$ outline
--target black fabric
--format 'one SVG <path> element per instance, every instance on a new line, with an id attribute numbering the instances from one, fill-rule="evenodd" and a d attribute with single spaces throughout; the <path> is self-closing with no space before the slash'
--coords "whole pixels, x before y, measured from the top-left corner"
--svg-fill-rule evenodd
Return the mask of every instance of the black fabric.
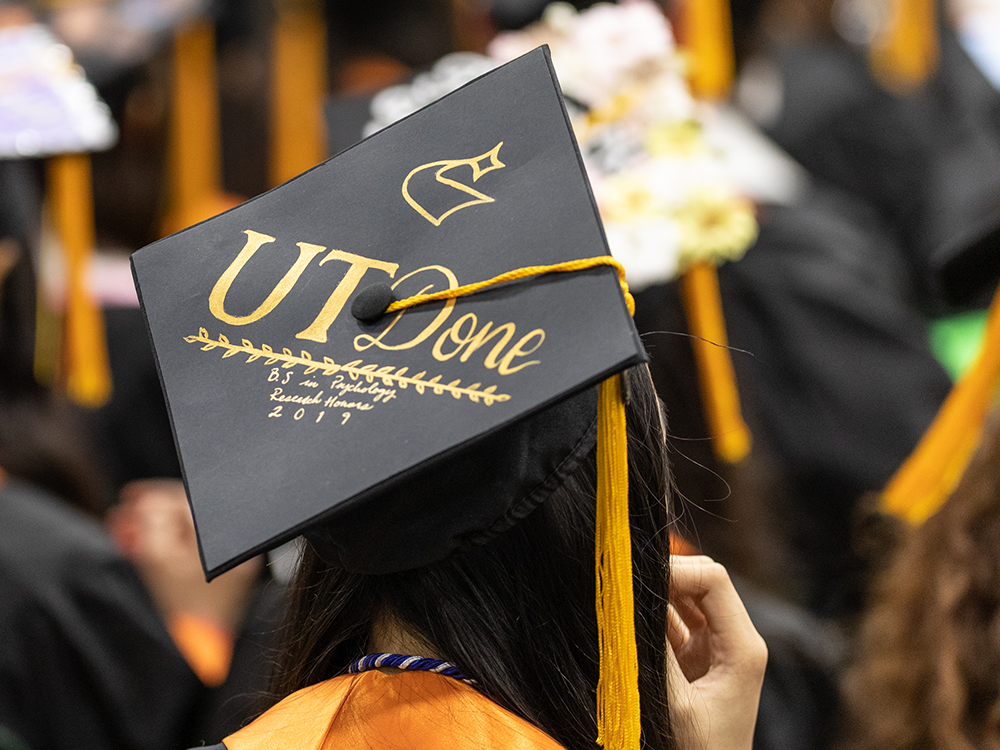
<path id="1" fill-rule="evenodd" d="M 0 750 L 30 750 L 19 737 L 5 727 L 0 726 Z"/>
<path id="2" fill-rule="evenodd" d="M 823 614 L 843 613 L 860 607 L 861 570 L 851 543 L 852 516 L 861 493 L 881 489 L 918 443 L 950 389 L 950 379 L 930 351 L 925 319 L 916 307 L 906 259 L 874 215 L 863 206 L 833 191 L 816 188 L 801 205 L 771 208 L 762 219 L 759 240 L 742 261 L 722 268 L 721 282 L 731 344 L 754 354 L 737 360 L 744 369 L 752 369 L 760 401 L 760 424 L 753 427 L 764 433 L 787 467 L 794 490 L 787 513 L 792 527 L 792 543 L 811 581 L 810 603 Z"/>
<path id="3" fill-rule="evenodd" d="M 286 586 L 267 576 L 257 587 L 250 603 L 239 635 L 235 642 L 229 672 L 223 685 L 209 691 L 201 705 L 201 718 L 192 737 L 203 742 L 212 742 L 230 735 L 255 719 L 273 704 L 273 697 L 268 690 L 271 669 L 278 647 L 280 627 L 284 617 L 286 602 Z"/>
<path id="4" fill-rule="evenodd" d="M 596 443 L 597 390 L 591 389 L 549 409 L 539 418 L 519 421 L 499 431 L 462 447 L 456 454 L 419 473 L 419 480 L 399 483 L 390 503 L 365 503 L 362 497 L 351 510 L 337 514 L 333 523 L 317 525 L 305 534 L 322 558 L 334 565 L 365 574 L 384 574 L 423 566 L 437 561 L 458 550 L 485 543 L 512 526 L 550 496 L 579 465 Z M 376 487 L 371 494 L 377 496 L 382 490 Z"/>
<path id="5" fill-rule="evenodd" d="M 953 33 L 946 33 L 942 40 L 942 65 L 935 83 L 935 91 L 942 113 L 957 120 L 955 135 L 945 134 L 940 144 L 942 156 L 935 160 L 935 173 L 932 177 L 930 204 L 939 206 L 940 214 L 934 218 L 947 228 L 930 254 L 930 263 L 942 291 L 948 301 L 961 305 L 983 304 L 1000 279 L 1000 94 L 969 57 Z"/>
<path id="6" fill-rule="evenodd" d="M 94 438 L 105 473 L 116 491 L 131 480 L 149 478 L 180 478 L 181 474 L 162 391 L 160 386 L 152 350 L 139 308 L 114 307 L 104 309 L 113 391 L 110 401 L 90 415 Z"/>
<path id="7" fill-rule="evenodd" d="M 20 255 L 14 265 L 0 282 L 0 362 L 4 363 L 0 371 L 0 398 L 14 399 L 38 393 L 40 389 L 34 379 L 35 321 L 37 308 L 36 297 L 37 282 L 33 269 L 31 254 L 36 242 L 41 219 L 42 192 L 35 164 L 22 160 L 0 160 L 0 241 L 13 240 Z"/>
<path id="8" fill-rule="evenodd" d="M 930 352 L 925 319 L 916 308 L 907 262 L 875 216 L 861 204 L 831 190 L 815 188 L 800 205 L 768 208 L 761 218 L 760 237 L 741 262 L 723 267 L 720 274 L 731 345 L 751 351 L 753 358 L 738 358 L 741 364 L 752 362 L 759 376 L 768 428 L 781 450 L 803 474 L 840 477 L 847 492 L 858 493 L 881 488 L 919 440 L 950 387 L 949 378 Z"/>
<path id="9" fill-rule="evenodd" d="M 847 190 L 876 206 L 898 235 L 928 299 L 922 301 L 928 310 L 940 310 L 943 304 L 978 302 L 985 287 L 991 287 L 1000 273 L 1000 235 L 991 233 L 1000 226 L 1000 95 L 968 57 L 950 28 L 941 28 L 941 65 L 924 89 L 901 97 L 881 89 L 870 73 L 863 51 L 844 45 L 804 44 L 783 49 L 775 57 L 781 73 L 783 107 L 780 119 L 769 128 L 769 134 L 813 174 Z M 972 245 L 976 245 L 979 272 L 940 271 Z"/>
<path id="10" fill-rule="evenodd" d="M 847 651 L 846 638 L 830 623 L 820 620 L 807 611 L 754 589 L 743 582 L 735 580 L 738 591 L 757 630 L 767 643 L 768 655 L 753 742 L 753 750 L 823 750 L 832 746 L 839 705 L 839 684 Z"/>
<path id="11" fill-rule="evenodd" d="M 191 741 L 191 721 L 204 689 L 176 650 L 135 572 L 113 549 L 98 524 L 55 499 L 22 483 L 9 481 L 0 488 L 0 682 L 0 725 L 6 726 L 34 750 L 126 748 L 174 750 Z"/>
<path id="12" fill-rule="evenodd" d="M 761 207 L 759 239 L 742 260 L 720 268 L 720 283 L 730 345 L 746 352 L 733 354 L 745 415 L 756 442 L 765 444 L 776 457 L 789 497 L 766 498 L 798 562 L 790 573 L 816 611 L 839 615 L 860 606 L 861 564 L 851 548 L 852 515 L 859 495 L 882 487 L 919 441 L 951 387 L 950 379 L 929 350 L 925 319 L 916 306 L 908 261 L 874 211 L 839 191 L 817 185 L 797 205 Z M 697 500 L 725 497 L 728 487 L 708 470 L 715 462 L 706 438 L 693 359 L 674 355 L 683 340 L 653 331 L 687 331 L 677 292 L 656 286 L 638 295 L 636 322 L 651 352 L 651 371 L 669 410 L 673 449 L 692 458 L 673 461 L 679 487 Z M 729 516 L 719 533 L 738 534 L 751 522 Z"/>

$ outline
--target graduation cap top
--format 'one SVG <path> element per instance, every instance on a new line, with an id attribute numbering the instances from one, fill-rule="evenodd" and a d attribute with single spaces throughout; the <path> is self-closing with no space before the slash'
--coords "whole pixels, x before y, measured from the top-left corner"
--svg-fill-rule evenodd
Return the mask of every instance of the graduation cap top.
<path id="1" fill-rule="evenodd" d="M 365 323 L 364 303 L 388 285 L 396 299 L 484 280 L 514 269 L 607 255 L 606 243 L 546 51 L 540 48 L 475 81 L 275 190 L 135 253 L 132 265 L 158 363 L 207 573 L 211 577 L 306 530 L 325 543 L 344 566 L 369 573 L 423 566 L 502 530 L 549 494 L 592 446 L 597 413 L 594 384 L 645 358 L 615 273 L 610 267 L 536 276 L 447 301 L 424 304 Z"/>

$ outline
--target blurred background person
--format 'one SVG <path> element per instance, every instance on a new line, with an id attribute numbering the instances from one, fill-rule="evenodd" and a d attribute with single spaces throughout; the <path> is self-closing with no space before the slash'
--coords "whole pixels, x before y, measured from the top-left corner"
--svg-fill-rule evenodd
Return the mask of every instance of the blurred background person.
<path id="1" fill-rule="evenodd" d="M 951 498 L 922 525 L 900 527 L 898 542 L 873 591 L 862 623 L 859 650 L 845 680 L 844 748 L 899 750 L 911 748 L 988 748 L 1000 744 L 1000 656 L 997 625 L 1000 608 L 1000 419 L 994 412 L 978 452 Z"/>
<path id="2" fill-rule="evenodd" d="M 115 548 L 100 520 L 111 496 L 99 448 L 89 439 L 86 410 L 73 401 L 92 407 L 107 396 L 102 327 L 87 276 L 92 237 L 88 150 L 108 147 L 116 134 L 108 114 L 67 53 L 23 6 L 0 6 L 0 60 L 6 76 L 0 103 L 5 113 L 0 177 L 0 503 L 3 519 L 0 548 L 0 631 L 0 725 L 29 747 L 177 747 L 220 737 L 247 717 L 225 717 L 220 706 L 227 680 L 234 637 L 241 631 L 247 605 L 256 595 L 261 561 L 256 561 L 206 593 L 201 571 L 191 580 L 188 559 L 197 564 L 197 551 L 182 533 L 191 523 L 182 488 L 166 502 L 154 503 L 145 487 L 134 488 L 119 515 L 118 535 L 148 584 Z M 38 290 L 34 269 L 46 246 L 61 245 L 67 282 L 58 317 Z M 38 383 L 40 340 L 53 335 L 44 323 L 59 318 L 53 386 Z M 205 642 L 208 631 L 217 633 L 215 674 L 190 645 Z M 43 196 L 58 239 L 43 236 Z M 178 625 L 185 618 L 187 637 Z M 266 677 L 251 687 L 261 690 Z"/>

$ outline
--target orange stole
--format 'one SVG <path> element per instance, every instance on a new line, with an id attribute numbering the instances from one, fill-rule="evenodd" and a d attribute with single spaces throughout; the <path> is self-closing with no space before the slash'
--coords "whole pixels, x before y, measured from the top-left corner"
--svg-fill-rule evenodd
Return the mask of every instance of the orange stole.
<path id="1" fill-rule="evenodd" d="M 455 679 L 427 672 L 403 672 L 394 674 L 370 671 L 359 674 L 341 676 L 298 691 L 283 700 L 251 724 L 226 738 L 223 742 L 228 750 L 331 750 L 343 748 L 368 748 L 372 750 L 477 750 L 494 748 L 508 750 L 558 750 L 563 747 L 539 729 L 497 705 L 471 687 Z"/>

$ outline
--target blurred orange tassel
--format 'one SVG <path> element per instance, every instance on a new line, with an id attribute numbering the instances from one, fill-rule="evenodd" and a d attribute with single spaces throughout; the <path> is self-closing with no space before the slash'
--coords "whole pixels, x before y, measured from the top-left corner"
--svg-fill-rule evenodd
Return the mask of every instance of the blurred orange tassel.
<path id="1" fill-rule="evenodd" d="M 278 19 L 273 33 L 271 119 L 272 144 L 270 167 L 271 184 L 276 186 L 320 163 L 326 155 L 325 126 L 323 115 L 323 102 L 326 92 L 326 43 L 324 27 L 320 11 L 315 2 L 287 2 L 279 4 Z"/>
<path id="2" fill-rule="evenodd" d="M 64 251 L 66 271 L 65 320 L 63 331 L 63 365 L 60 378 L 70 398 L 83 406 L 96 407 L 103 405 L 110 397 L 112 388 L 103 315 L 88 289 L 88 275 L 94 247 L 93 205 L 90 160 L 86 154 L 70 154 L 52 157 L 47 163 L 48 193 L 54 224 Z"/>
<path id="3" fill-rule="evenodd" d="M 217 687 L 225 681 L 230 667 L 234 644 L 232 635 L 221 627 L 202 618 L 184 613 L 176 613 L 169 619 L 168 630 L 178 649 L 202 683 L 210 687 Z"/>
<path id="4" fill-rule="evenodd" d="M 670 532 L 669 538 L 670 542 L 670 553 L 673 555 L 692 556 L 701 554 L 700 550 L 681 536 L 675 532 Z"/>
<path id="5" fill-rule="evenodd" d="M 219 115 L 217 93 L 214 28 L 210 20 L 201 20 L 177 32 L 174 42 L 173 67 L 168 153 L 168 210 L 162 228 L 163 234 L 169 234 L 211 217 L 238 204 L 241 199 L 222 193 L 222 184 Z"/>
<path id="6" fill-rule="evenodd" d="M 874 41 L 869 51 L 870 63 L 874 74 L 881 84 L 888 89 L 904 92 L 923 84 L 935 69 L 938 61 L 939 51 L 934 0 L 890 0 L 891 15 L 887 31 Z"/>
<path id="7" fill-rule="evenodd" d="M 720 100 L 727 98 L 735 73 L 735 62 L 730 8 L 727 0 L 686 0 L 683 9 L 682 22 L 684 47 L 690 56 L 690 83 L 695 96 L 703 99 Z"/>
<path id="8" fill-rule="evenodd" d="M 735 463 L 748 456 L 751 446 L 751 434 L 742 417 L 737 384 L 730 355 L 716 267 L 711 262 L 700 262 L 691 265 L 683 275 L 681 281 L 682 297 L 690 331 L 693 336 L 692 345 L 698 370 L 703 406 L 717 456 L 726 462 Z"/>
<path id="9" fill-rule="evenodd" d="M 957 486 L 979 443 L 984 424 L 996 396 L 1000 378 L 1000 288 L 990 307 L 985 333 L 977 359 L 953 388 L 915 450 L 889 482 L 882 495 L 881 509 L 914 524 L 921 524 L 937 512 Z"/>

